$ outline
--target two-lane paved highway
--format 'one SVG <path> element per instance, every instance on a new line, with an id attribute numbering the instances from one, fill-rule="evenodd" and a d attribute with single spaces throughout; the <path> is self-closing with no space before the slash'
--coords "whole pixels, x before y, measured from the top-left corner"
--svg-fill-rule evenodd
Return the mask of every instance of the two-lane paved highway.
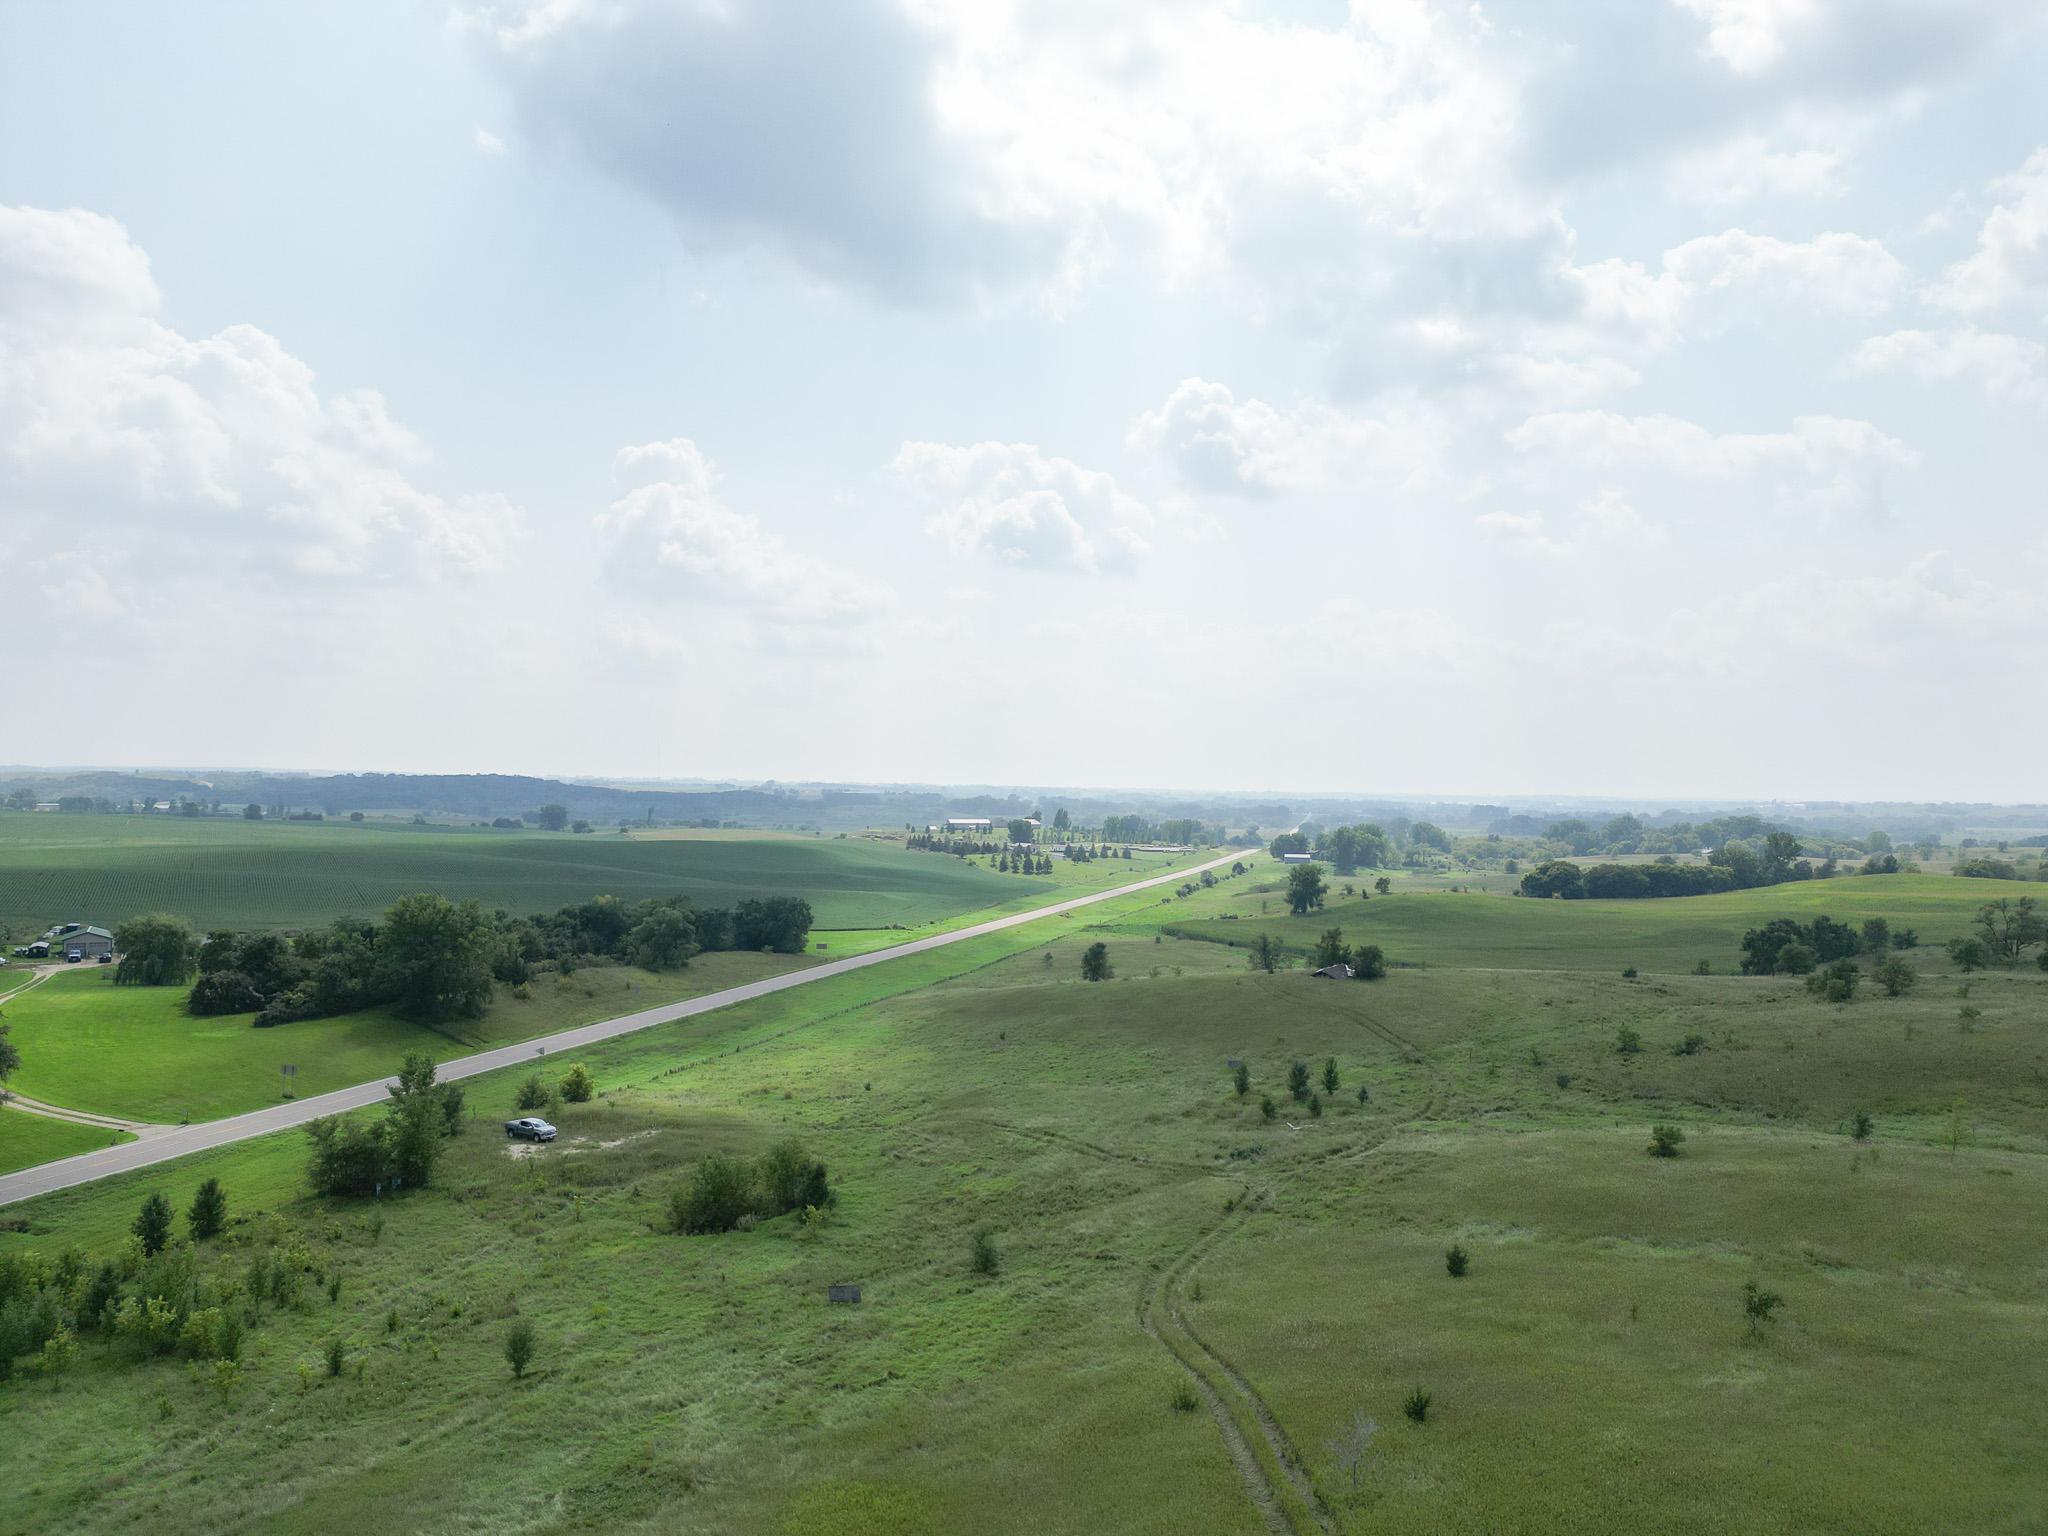
<path id="1" fill-rule="evenodd" d="M 461 1079 L 691 1017 L 878 964 L 977 938 L 1158 886 L 1172 884 L 1249 855 L 1240 848 L 1215 859 L 1043 907 L 889 947 L 448 1061 L 437 1068 L 441 1080 Z M 79 1155 L 0 1176 L 0 1206 L 232 1143 L 305 1124 L 312 1119 L 384 1101 L 393 1077 L 222 1119 L 174 1128 L 135 1142 Z"/>

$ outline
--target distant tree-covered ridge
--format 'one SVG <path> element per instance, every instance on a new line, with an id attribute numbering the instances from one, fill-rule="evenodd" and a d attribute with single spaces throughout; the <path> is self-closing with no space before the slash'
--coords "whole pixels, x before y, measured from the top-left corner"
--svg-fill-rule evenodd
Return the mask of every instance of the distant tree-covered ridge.
<path id="1" fill-rule="evenodd" d="M 518 918 L 426 892 L 401 898 L 378 920 L 348 918 L 293 936 L 215 932 L 197 946 L 198 977 L 186 1006 L 200 1016 L 256 1011 L 259 1027 L 383 1006 L 431 1023 L 480 1015 L 488 1005 L 496 984 L 522 985 L 538 970 L 568 971 L 586 963 L 634 963 L 655 971 L 682 968 L 698 952 L 739 949 L 794 954 L 804 951 L 813 917 L 809 903 L 793 896 L 742 900 L 730 908 L 697 908 L 681 896 L 630 902 L 606 895 L 544 915 Z"/>

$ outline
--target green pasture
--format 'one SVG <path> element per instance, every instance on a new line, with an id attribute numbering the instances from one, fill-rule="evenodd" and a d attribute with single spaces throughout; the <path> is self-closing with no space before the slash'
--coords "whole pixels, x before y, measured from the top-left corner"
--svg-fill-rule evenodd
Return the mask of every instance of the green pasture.
<path id="1" fill-rule="evenodd" d="M 519 913 L 549 911 L 605 893 L 628 899 L 682 894 L 703 905 L 726 905 L 742 898 L 800 894 L 812 904 L 819 929 L 911 927 L 956 916 L 1014 896 L 1056 890 L 1052 879 L 998 874 L 983 865 L 864 838 L 727 836 L 605 830 L 586 834 L 337 822 L 289 823 L 127 816 L 0 815 L 0 921 L 22 934 L 66 919 L 112 926 L 143 911 L 172 911 L 200 928 L 298 928 L 322 924 L 340 915 L 379 913 L 401 896 L 425 889 Z"/>
<path id="2" fill-rule="evenodd" d="M 128 1134 L 48 1118 L 0 1105 L 0 1174 L 131 1140 Z"/>
<path id="3" fill-rule="evenodd" d="M 1163 919 L 1172 933 L 1246 947 L 1262 928 L 1298 954 L 1309 951 L 1324 928 L 1339 927 L 1349 943 L 1377 942 L 1395 963 L 1522 970 L 1573 969 L 1691 972 L 1702 958 L 1717 972 L 1738 969 L 1743 932 L 1781 915 L 1807 921 L 1821 913 L 1852 924 L 1881 916 L 1894 928 L 1915 928 L 1923 946 L 1939 949 L 1944 940 L 1970 931 L 1978 907 L 2001 896 L 2044 898 L 2040 884 L 1919 875 L 1837 878 L 1699 897 L 1621 901 L 1538 900 L 1472 891 L 1423 890 L 1397 876 L 1390 895 L 1344 898 L 1334 876 L 1326 909 L 1297 917 L 1290 915 L 1277 867 L 1262 861 L 1258 879 L 1229 882 L 1176 903 Z M 1361 875 L 1350 882 L 1369 893 L 1372 878 Z"/>
<path id="4" fill-rule="evenodd" d="M 0 1384 L 1 1528 L 57 1532 L 497 1529 L 826 1533 L 1319 1531 L 1562 1532 L 2028 1532 L 2048 1505 L 2048 1409 L 2034 1364 L 2048 1321 L 2037 1234 L 2048 1229 L 2048 979 L 2035 970 L 1971 978 L 1972 1028 L 1933 949 L 1913 995 L 1821 1005 L 1792 980 L 1730 976 L 1744 909 L 1674 921 L 1657 962 L 1639 908 L 1413 892 L 1365 904 L 1365 922 L 1401 909 L 1494 915 L 1508 943 L 1529 907 L 1586 970 L 1449 959 L 1480 940 L 1415 924 L 1427 964 L 1367 985 L 1247 971 L 1241 950 L 1162 931 L 1259 900 L 1246 879 L 1188 901 L 1143 897 L 872 968 L 588 1050 L 600 1099 L 560 1109 L 561 1143 L 516 1155 L 494 1131 L 525 1068 L 466 1084 L 477 1118 L 434 1187 L 380 1202 L 313 1200 L 302 1191 L 303 1134 L 278 1135 L 6 1209 L 0 1249 L 116 1251 L 144 1194 L 161 1189 L 181 1212 L 201 1177 L 221 1177 L 238 1221 L 201 1261 L 239 1275 L 255 1247 L 296 1239 L 341 1289 L 261 1316 L 239 1386 L 222 1399 L 181 1362 L 137 1362 L 94 1341 L 68 1379 Z M 716 1238 L 659 1231 L 667 1191 L 712 1149 L 751 1154 L 793 1134 L 831 1167 L 839 1205 L 815 1230 L 788 1216 Z M 1898 910 L 1825 903 L 1841 919 L 1908 912 L 1930 943 L 1968 911 L 1897 880 L 1830 885 L 1828 894 L 1891 886 Z M 1341 1084 L 1317 1117 L 1285 1093 L 1287 1063 L 1335 1057 Z M 1355 1410 L 1380 1425 L 1355 1492 L 1328 1444 Z M 539 1332 L 535 1371 L 513 1383 L 500 1348 L 515 1315 Z M 1751 1278 L 1784 1296 L 1781 1316 L 1751 1340 L 1740 1301 Z M 1644 1155 L 1653 1121 L 1687 1131 L 1682 1157 Z M 1116 978 L 1080 982 L 1080 951 L 1105 939 Z M 1714 976 L 1686 975 L 1702 934 L 1724 935 Z M 999 1272 L 972 1273 L 967 1240 L 993 1233 Z M 1427 1424 L 1409 1424 L 1399 1404 L 1416 1384 L 1436 1394 Z M 860 1306 L 828 1305 L 833 1282 L 862 1284 Z M 1877 1116 L 1870 1142 L 1844 1133 L 1855 1108 Z M 1248 1062 L 1252 1092 L 1234 1094 L 1225 1058 Z M 1472 1273 L 1449 1279 L 1443 1249 L 1469 1250 Z M 338 1338 L 347 1367 L 329 1380 L 319 1355 Z M 1634 1058 L 1613 1049 L 1624 1023 L 1644 1038 Z"/>

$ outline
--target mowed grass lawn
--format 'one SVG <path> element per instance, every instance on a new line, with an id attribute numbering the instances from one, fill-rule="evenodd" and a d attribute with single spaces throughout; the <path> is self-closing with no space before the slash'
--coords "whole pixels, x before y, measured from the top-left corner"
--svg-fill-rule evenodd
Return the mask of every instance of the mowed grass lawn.
<path id="1" fill-rule="evenodd" d="M 249 1014 L 196 1019 L 184 1011 L 185 988 L 117 987 L 105 969 L 61 974 L 7 1004 L 6 1018 L 24 1063 L 11 1082 L 23 1094 L 53 1104 L 160 1124 L 211 1119 L 278 1103 L 286 1086 L 280 1064 L 298 1067 L 290 1089 L 301 1098 L 389 1075 L 407 1052 L 422 1051 L 444 1059 L 780 973 L 805 963 L 788 957 L 726 952 L 701 956 L 683 971 L 659 975 L 628 967 L 584 967 L 570 977 L 539 976 L 523 1001 L 501 986 L 484 1018 L 429 1028 L 380 1009 L 257 1030 Z"/>
<path id="2" fill-rule="evenodd" d="M 465 1084 L 486 1128 L 457 1139 L 437 1186 L 380 1202 L 313 1199 L 303 1189 L 304 1135 L 273 1137 L 10 1208 L 0 1250 L 113 1252 L 150 1190 L 184 1209 L 201 1177 L 220 1176 L 240 1222 L 199 1261 L 239 1278 L 255 1251 L 299 1241 L 340 1292 L 264 1311 L 227 1397 L 187 1367 L 90 1342 L 67 1380 L 0 1385 L 0 1466 L 14 1526 L 39 1532 L 383 1529 L 824 1533 L 1256 1532 L 1269 1529 L 1204 1399 L 1178 1406 L 1188 1373 L 1138 1321 L 1145 1314 L 1197 1364 L 1244 1434 L 1259 1430 L 1231 1375 L 1259 1397 L 1342 1532 L 2029 1532 L 2048 1506 L 2048 1409 L 2035 1363 L 2048 1322 L 2037 1235 L 2048 1227 L 2038 971 L 1973 981 L 1983 1017 L 1961 1032 L 1949 978 L 1931 969 L 1913 998 L 1819 1005 L 1786 980 L 1432 967 L 1365 984 L 1249 972 L 1228 948 L 1146 932 L 1186 906 L 1130 899 L 1103 929 L 1078 916 L 961 944 L 592 1049 L 599 1100 L 561 1109 L 556 1146 L 514 1156 L 487 1123 L 509 1112 L 521 1068 Z M 829 1164 L 839 1201 L 820 1226 L 785 1217 L 718 1237 L 661 1231 L 667 1194 L 709 1151 L 756 1153 L 791 1135 Z M 1326 1444 L 1355 1410 L 1381 1426 L 1355 1495 Z M 1287 1063 L 1335 1057 L 1341 1082 L 1317 1117 L 1285 1093 Z M 1753 1343 L 1740 1313 L 1746 1278 L 1785 1296 L 1781 1316 Z M 515 1317 L 537 1330 L 535 1369 L 513 1383 L 501 1347 Z M 1648 1158 L 1648 1125 L 1670 1118 L 1688 1130 L 1682 1158 Z M 1117 979 L 1078 981 L 1080 950 L 1106 936 Z M 986 1228 L 1001 1257 L 994 1275 L 973 1272 L 968 1239 Z M 1428 1424 L 1409 1425 L 1399 1402 L 1417 1384 L 1437 1393 Z M 1868 1145 L 1835 1128 L 1859 1103 L 1879 1114 Z M 1472 1274 L 1451 1281 L 1442 1253 L 1455 1240 L 1472 1252 Z M 1943 1146 L 1941 1110 L 1961 1099 L 1966 1135 Z M 1633 1061 L 1612 1050 L 1623 1022 L 1646 1037 Z M 862 1284 L 860 1306 L 827 1303 L 834 1282 Z M 1290 1496 L 1281 1519 L 1307 1536 L 1318 1528 Z M 1253 1090 L 1239 1098 L 1224 1063 L 1248 1062 Z M 346 1368 L 330 1380 L 320 1358 L 337 1339 Z M 1672 1051 L 1694 1029 L 1710 1042 L 1696 1057 Z"/>
<path id="3" fill-rule="evenodd" d="M 1325 928 L 1339 927 L 1348 942 L 1377 942 L 1396 963 L 1516 969 L 1598 969 L 1689 972 L 1704 958 L 1717 973 L 1739 969 L 1741 934 L 1778 916 L 1809 920 L 1821 913 L 1852 924 L 1881 916 L 1895 929 L 1913 927 L 1925 947 L 1971 931 L 1977 909 L 1994 898 L 2030 896 L 2048 902 L 2048 887 L 2036 882 L 2009 882 L 1923 875 L 1836 878 L 1702 897 L 1625 901 L 1534 900 L 1489 893 L 1415 889 L 1398 877 L 1390 895 L 1346 899 L 1337 893 L 1344 881 L 1327 876 L 1332 891 L 1326 909 L 1294 918 L 1272 865 L 1261 864 L 1258 892 L 1251 880 L 1233 881 L 1174 904 L 1163 919 L 1171 932 L 1244 947 L 1263 929 L 1295 952 L 1307 953 Z M 1350 881 L 1370 890 L 1370 874 Z"/>
<path id="4" fill-rule="evenodd" d="M 693 835 L 665 832 L 571 834 L 505 830 L 117 816 L 0 814 L 0 919 L 21 934 L 65 919 L 112 926 L 141 912 L 166 910 L 199 928 L 271 929 L 315 926 L 347 914 L 375 915 L 404 894 L 427 890 L 524 915 L 608 895 L 631 899 L 682 894 L 701 905 L 728 905 L 742 898 L 797 894 L 811 902 L 819 929 L 887 928 L 936 922 L 1030 890 L 1052 890 L 1054 882 L 997 873 L 977 864 L 862 838 Z"/>
<path id="5" fill-rule="evenodd" d="M 134 1139 L 126 1134 L 47 1118 L 0 1106 L 0 1174 Z"/>

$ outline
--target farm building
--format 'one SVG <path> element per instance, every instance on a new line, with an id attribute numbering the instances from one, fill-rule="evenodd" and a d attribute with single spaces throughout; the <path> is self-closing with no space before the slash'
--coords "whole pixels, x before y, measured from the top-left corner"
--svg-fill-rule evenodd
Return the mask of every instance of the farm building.
<path id="1" fill-rule="evenodd" d="M 1320 978 L 1346 980 L 1351 979 L 1353 975 L 1352 969 L 1347 963 L 1337 962 L 1314 971 L 1313 975 Z"/>
<path id="2" fill-rule="evenodd" d="M 106 929 L 94 926 L 85 926 L 64 936 L 61 942 L 67 953 L 76 948 L 88 959 L 95 959 L 102 955 L 111 955 L 114 948 L 114 936 Z"/>
<path id="3" fill-rule="evenodd" d="M 1286 864 L 1303 864 L 1312 862 L 1313 855 L 1307 853 L 1298 853 L 1290 852 L 1281 855 L 1281 863 Z"/>
<path id="4" fill-rule="evenodd" d="M 944 824 L 948 831 L 988 831 L 992 826 L 992 821 L 988 818 L 948 818 Z"/>

